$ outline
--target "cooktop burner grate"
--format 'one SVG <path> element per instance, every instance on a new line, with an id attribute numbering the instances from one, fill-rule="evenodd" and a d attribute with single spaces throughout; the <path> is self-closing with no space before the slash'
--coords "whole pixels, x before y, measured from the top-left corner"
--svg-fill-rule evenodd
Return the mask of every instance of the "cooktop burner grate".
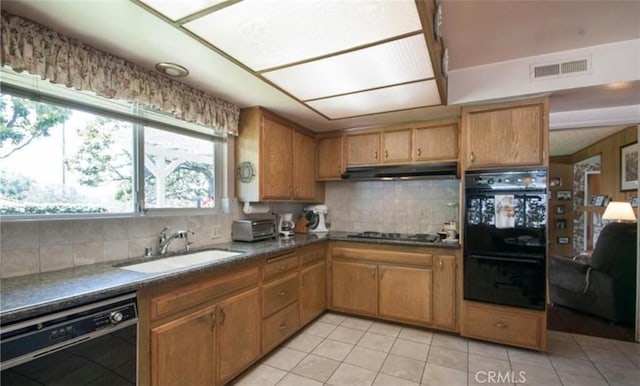
<path id="1" fill-rule="evenodd" d="M 407 234 L 386 232 L 368 231 L 364 231 L 364 232 L 348 234 L 347 237 L 358 238 L 376 239 L 387 240 L 407 240 L 414 241 L 435 242 L 440 239 L 437 235 L 427 234 Z"/>

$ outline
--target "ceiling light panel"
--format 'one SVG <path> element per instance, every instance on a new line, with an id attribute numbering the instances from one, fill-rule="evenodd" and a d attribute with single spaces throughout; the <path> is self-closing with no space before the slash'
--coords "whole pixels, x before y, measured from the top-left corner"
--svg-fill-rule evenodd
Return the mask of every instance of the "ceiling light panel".
<path id="1" fill-rule="evenodd" d="M 409 0 L 387 1 L 378 0 L 346 1 L 307 0 L 303 1 L 281 0 L 275 1 L 245 0 L 187 23 L 183 26 L 255 71 L 259 71 L 326 55 L 416 31 L 422 28 L 414 1 Z"/>
<path id="2" fill-rule="evenodd" d="M 421 33 L 413 36 L 351 52 L 344 54 L 264 73 L 262 75 L 300 100 L 307 100 L 386 86 L 431 78 L 434 76 L 425 39 Z"/>
<path id="3" fill-rule="evenodd" d="M 306 102 L 309 106 L 331 119 L 337 119 L 407 109 L 437 105 L 442 104 L 436 83 L 434 79 L 430 80 L 395 86 L 352 94 Z"/>
<path id="4" fill-rule="evenodd" d="M 144 3 L 170 19 L 175 21 L 203 10 L 224 2 L 228 0 L 190 0 L 186 1 L 170 0 L 138 0 L 143 3 Z"/>

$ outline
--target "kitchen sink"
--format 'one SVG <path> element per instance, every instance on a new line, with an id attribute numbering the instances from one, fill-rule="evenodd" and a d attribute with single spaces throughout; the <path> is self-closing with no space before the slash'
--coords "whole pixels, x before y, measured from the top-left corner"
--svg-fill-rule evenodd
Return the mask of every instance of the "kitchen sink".
<path id="1" fill-rule="evenodd" d="M 143 273 L 161 273 L 190 267 L 204 264 L 239 255 L 244 252 L 214 249 L 216 250 L 208 250 L 173 256 L 135 264 L 118 266 L 118 268 Z"/>

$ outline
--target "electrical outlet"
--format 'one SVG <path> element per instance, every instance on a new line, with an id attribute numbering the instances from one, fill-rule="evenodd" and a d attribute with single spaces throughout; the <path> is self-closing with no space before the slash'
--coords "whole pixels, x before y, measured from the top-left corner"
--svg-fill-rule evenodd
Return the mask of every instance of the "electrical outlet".
<path id="1" fill-rule="evenodd" d="M 212 230 L 212 239 L 217 239 L 222 238 L 222 226 L 220 225 L 213 225 Z"/>

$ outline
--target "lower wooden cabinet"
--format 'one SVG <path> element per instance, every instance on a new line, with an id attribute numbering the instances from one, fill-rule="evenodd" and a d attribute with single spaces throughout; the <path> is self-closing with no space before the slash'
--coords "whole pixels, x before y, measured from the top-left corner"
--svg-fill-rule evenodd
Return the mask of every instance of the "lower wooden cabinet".
<path id="1" fill-rule="evenodd" d="M 216 377 L 215 371 L 216 367 L 215 357 L 216 337 L 216 306 L 209 306 L 151 329 L 150 336 L 151 385 L 157 386 L 190 385 L 214 385 Z"/>
<path id="2" fill-rule="evenodd" d="M 433 276 L 434 280 L 433 285 L 433 306 L 434 312 L 432 321 L 434 326 L 450 329 L 456 329 L 458 316 L 457 313 L 457 283 L 456 276 L 457 272 L 456 267 L 456 256 L 450 255 L 436 255 L 433 268 Z"/>
<path id="3" fill-rule="evenodd" d="M 223 301 L 217 307 L 217 340 L 219 369 L 218 374 L 219 384 L 224 384 L 229 380 L 251 364 L 261 353 L 260 340 L 260 324 L 261 320 L 259 290 L 252 289 Z"/>
<path id="4" fill-rule="evenodd" d="M 332 263 L 332 281 L 331 279 L 332 304 L 333 308 L 337 310 L 348 311 L 372 315 L 377 315 L 377 265 L 371 264 L 333 260 Z"/>
<path id="5" fill-rule="evenodd" d="M 263 349 L 266 352 L 276 347 L 280 343 L 293 334 L 299 329 L 299 313 L 297 302 L 286 307 L 264 320 L 263 325 Z"/>
<path id="6" fill-rule="evenodd" d="M 432 273 L 431 269 L 423 268 L 388 266 L 390 265 L 381 265 L 378 267 L 379 283 L 379 296 L 378 301 L 379 315 L 397 319 L 410 320 L 420 322 L 430 322 L 432 318 L 431 291 L 432 285 Z"/>
<path id="7" fill-rule="evenodd" d="M 540 350 L 546 350 L 546 311 L 540 311 L 475 302 L 464 301 L 462 309 L 461 335 L 473 338 L 511 345 Z"/>
<path id="8" fill-rule="evenodd" d="M 301 269 L 300 276 L 300 321 L 301 325 L 305 325 L 319 315 L 323 313 L 326 308 L 326 264 L 324 260 Z"/>

